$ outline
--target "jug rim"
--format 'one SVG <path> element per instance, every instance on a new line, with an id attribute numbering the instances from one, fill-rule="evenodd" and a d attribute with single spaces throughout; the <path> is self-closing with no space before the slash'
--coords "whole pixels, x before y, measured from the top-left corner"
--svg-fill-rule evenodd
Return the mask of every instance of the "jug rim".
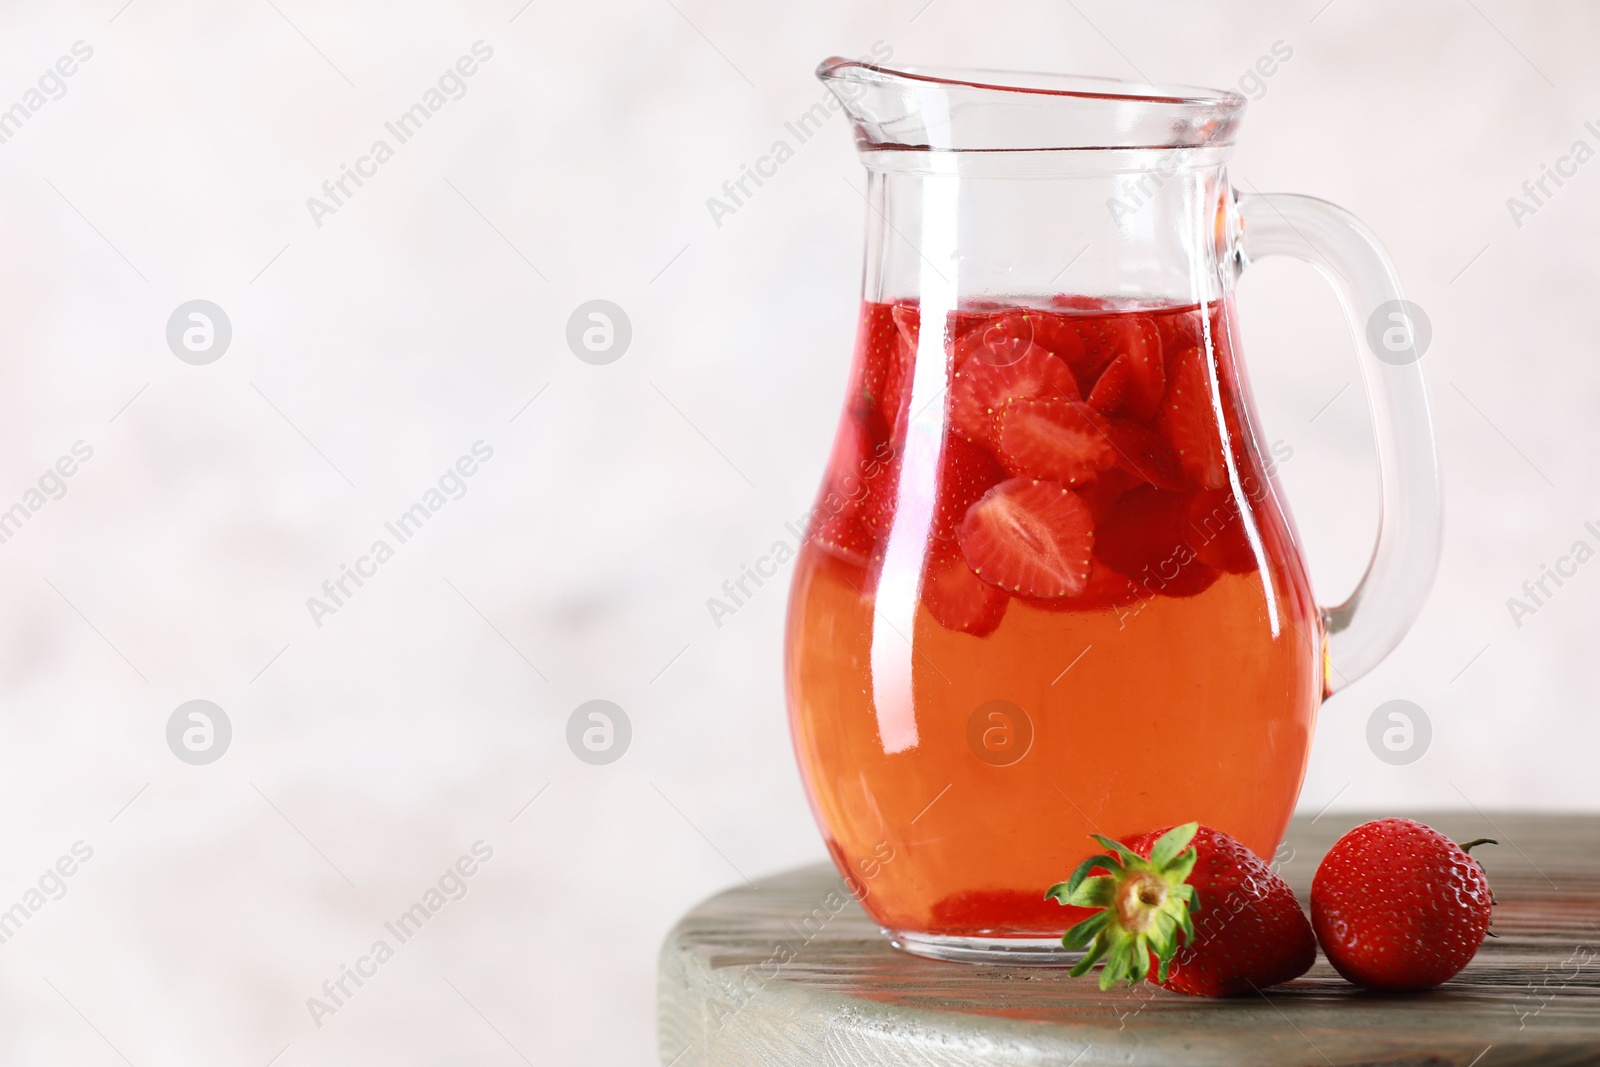
<path id="1" fill-rule="evenodd" d="M 838 76 L 847 69 L 857 68 L 893 77 L 934 84 L 1000 92 L 1113 101 L 1235 108 L 1243 108 L 1248 99 L 1237 91 L 1212 88 L 1184 83 L 1160 83 L 1133 81 L 1102 76 L 1025 70 L 1004 70 L 995 68 L 912 65 L 892 66 L 835 56 L 823 61 L 816 69 L 816 77 L 825 80 Z M 1015 84 L 1007 79 L 1036 79 L 1060 84 Z"/>
<path id="2" fill-rule="evenodd" d="M 815 71 L 854 123 L 858 145 L 863 151 L 908 150 L 923 152 L 1048 152 L 1120 149 L 1217 149 L 1227 152 L 1248 101 L 1239 92 L 1175 83 L 1137 82 L 1075 74 L 914 65 L 894 66 L 836 56 L 823 61 Z"/>

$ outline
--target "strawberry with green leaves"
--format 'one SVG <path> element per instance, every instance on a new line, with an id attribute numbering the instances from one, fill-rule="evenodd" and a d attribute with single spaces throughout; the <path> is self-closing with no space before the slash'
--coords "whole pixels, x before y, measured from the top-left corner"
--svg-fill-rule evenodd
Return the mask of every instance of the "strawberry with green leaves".
<path id="1" fill-rule="evenodd" d="M 1070 973 L 1080 976 L 1101 962 L 1100 987 L 1106 990 L 1123 981 L 1137 983 L 1154 973 L 1154 982 L 1169 990 L 1200 996 L 1227 996 L 1276 985 L 1303 975 L 1315 959 L 1316 943 L 1311 926 L 1288 885 L 1267 864 L 1234 838 L 1195 822 L 1121 841 L 1094 835 L 1107 851 L 1084 860 L 1066 882 L 1053 886 L 1045 896 L 1064 905 L 1097 909 L 1095 913 L 1065 932 L 1063 946 L 1086 953 Z"/>
<path id="2" fill-rule="evenodd" d="M 1167 982 L 1180 931 L 1192 943 L 1194 933 L 1190 911 L 1197 906 L 1195 887 L 1186 883 L 1199 856 L 1189 845 L 1199 827 L 1195 822 L 1170 830 L 1157 841 L 1148 856 L 1140 856 L 1122 843 L 1098 834 L 1093 836 L 1108 852 L 1086 858 L 1065 882 L 1052 887 L 1045 896 L 1067 906 L 1095 908 L 1096 913 L 1069 929 L 1062 938 L 1064 948 L 1087 951 L 1069 973 L 1076 978 L 1103 961 L 1099 984 L 1105 990 L 1125 981 L 1133 984 L 1147 977 L 1152 960 L 1158 965 L 1158 982 Z"/>

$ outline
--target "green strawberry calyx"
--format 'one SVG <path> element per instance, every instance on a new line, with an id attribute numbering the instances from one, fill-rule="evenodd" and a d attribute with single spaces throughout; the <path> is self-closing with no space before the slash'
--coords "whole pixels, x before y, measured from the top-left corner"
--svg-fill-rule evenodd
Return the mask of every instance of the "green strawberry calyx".
<path id="1" fill-rule="evenodd" d="M 1157 982 L 1165 982 L 1182 933 L 1185 944 L 1195 938 L 1190 914 L 1201 906 L 1194 887 L 1186 883 L 1198 858 L 1191 844 L 1199 824 L 1192 822 L 1169 830 L 1156 841 L 1147 860 L 1120 843 L 1101 835 L 1092 835 L 1107 851 L 1084 860 L 1065 882 L 1054 885 L 1044 896 L 1064 905 L 1099 909 L 1095 914 L 1069 929 L 1061 938 L 1064 948 L 1086 952 L 1069 974 L 1078 977 L 1103 961 L 1098 984 L 1105 991 L 1125 980 L 1131 985 L 1147 978 L 1152 952 L 1159 963 Z"/>

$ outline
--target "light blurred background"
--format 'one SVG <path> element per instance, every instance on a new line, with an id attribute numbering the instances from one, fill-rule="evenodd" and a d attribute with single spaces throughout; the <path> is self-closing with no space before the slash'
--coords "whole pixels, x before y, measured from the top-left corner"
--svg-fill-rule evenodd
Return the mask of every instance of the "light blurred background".
<path id="1" fill-rule="evenodd" d="M 1351 209 L 1381 236 L 1435 331 L 1426 357 L 1449 504 L 1443 563 L 1430 607 L 1394 657 L 1325 706 L 1301 809 L 1600 808 L 1593 646 L 1600 563 L 1587 564 L 1519 628 L 1505 602 L 1580 539 L 1600 548 L 1594 313 L 1600 163 L 1587 163 L 1519 226 L 1506 201 L 1581 141 L 1599 149 L 1600 77 L 1591 54 L 1600 14 L 1585 4 L 1452 0 L 1199 4 L 913 0 L 752 5 L 703 0 L 363 3 L 13 0 L 0 10 L 0 109 L 23 103 L 0 153 L 0 510 L 11 507 L 80 440 L 93 454 L 1 547 L 0 910 L 20 901 L 79 840 L 94 854 L 0 946 L 0 1058 L 12 1064 L 652 1063 L 655 951 L 676 916 L 714 890 L 824 856 L 792 763 L 779 684 L 785 575 L 717 629 L 704 602 L 808 508 L 835 424 L 854 326 L 863 214 L 851 137 L 838 117 L 720 227 L 704 203 L 820 97 L 816 61 L 886 43 L 898 61 L 1053 70 L 1235 87 L 1281 41 L 1293 56 L 1257 83 L 1232 171 L 1241 187 L 1317 194 Z M 1275 260 L 1251 269 L 1240 290 L 1247 356 L 1267 434 L 1295 449 L 1282 471 L 1322 601 L 1340 601 L 1361 573 L 1376 523 L 1376 472 L 1354 351 L 1332 294 L 1306 266 Z M 494 453 L 426 526 L 318 628 L 305 605 L 480 440 Z M 317 1026 L 306 1005 L 479 840 L 494 850 L 453 900 Z M 493 52 L 442 109 L 318 226 L 307 205 L 480 40 Z M 632 345 L 605 367 L 580 362 L 564 341 L 570 313 L 593 298 L 614 301 L 632 321 Z M 214 301 L 232 321 L 232 345 L 208 366 L 179 361 L 165 340 L 168 316 L 191 299 Z M 591 767 L 568 750 L 567 718 L 592 698 L 625 708 L 634 735 L 623 759 Z M 224 708 L 234 736 L 219 762 L 191 767 L 166 746 L 168 716 L 192 698 Z M 1423 758 L 1394 767 L 1368 749 L 1368 716 L 1392 698 L 1423 707 L 1434 732 Z M 29 109 L 29 90 L 81 41 L 88 57 Z"/>

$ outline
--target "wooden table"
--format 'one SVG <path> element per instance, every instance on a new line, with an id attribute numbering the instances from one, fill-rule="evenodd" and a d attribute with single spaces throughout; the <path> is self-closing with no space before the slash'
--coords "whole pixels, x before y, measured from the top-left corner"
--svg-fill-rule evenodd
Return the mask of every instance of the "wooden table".
<path id="1" fill-rule="evenodd" d="M 1502 843 L 1479 850 L 1498 900 L 1492 937 L 1464 973 L 1438 990 L 1423 994 L 1377 995 L 1355 990 L 1322 959 L 1302 979 L 1255 997 L 1212 1001 L 1168 993 L 1152 986 L 1103 992 L 1089 979 L 1069 979 L 1064 969 L 950 964 L 908 956 L 890 947 L 853 900 L 812 934 L 799 923 L 842 885 L 831 866 L 806 867 L 712 897 L 685 916 L 668 937 L 659 960 L 659 1029 L 661 1062 L 676 1067 L 903 1065 L 926 1067 L 997 1065 L 1419 1065 L 1600 1064 L 1600 817 L 1451 813 L 1418 817 L 1459 841 L 1487 835 Z M 1287 837 L 1293 854 L 1279 867 L 1304 902 L 1318 860 L 1337 837 L 1368 816 L 1328 815 L 1317 821 L 1296 820 Z"/>

